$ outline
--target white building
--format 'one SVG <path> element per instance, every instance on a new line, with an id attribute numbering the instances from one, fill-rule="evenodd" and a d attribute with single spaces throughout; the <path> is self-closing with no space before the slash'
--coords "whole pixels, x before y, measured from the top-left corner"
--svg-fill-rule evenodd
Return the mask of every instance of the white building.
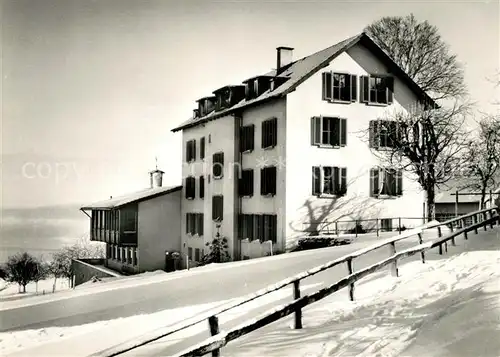
<path id="1" fill-rule="evenodd" d="M 267 255 L 272 246 L 273 252 L 281 252 L 291 247 L 297 238 L 306 232 L 323 230 L 335 220 L 380 219 L 377 223 L 383 226 L 397 225 L 414 226 L 421 223 L 423 198 L 423 193 L 414 179 L 382 167 L 372 151 L 390 145 L 382 129 L 370 122 L 380 120 L 389 111 L 402 108 L 408 110 L 418 104 L 427 103 L 430 99 L 366 34 L 362 33 L 304 58 L 294 61 L 292 57 L 293 48 L 277 47 L 277 70 L 245 80 L 242 84 L 229 86 L 214 91 L 212 95 L 199 100 L 192 118 L 172 130 L 183 134 L 183 187 L 181 213 L 182 251 L 196 261 L 203 255 L 203 250 L 216 234 L 217 225 L 229 242 L 229 251 L 234 260 Z"/>

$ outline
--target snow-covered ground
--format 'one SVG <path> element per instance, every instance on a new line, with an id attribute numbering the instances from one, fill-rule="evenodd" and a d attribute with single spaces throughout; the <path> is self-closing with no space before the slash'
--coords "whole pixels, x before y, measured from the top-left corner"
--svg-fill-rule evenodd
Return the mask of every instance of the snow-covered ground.
<path id="1" fill-rule="evenodd" d="M 222 349 L 222 356 L 286 356 L 290 355 L 308 357 L 344 356 L 417 357 L 499 357 L 500 353 L 500 231 L 497 227 L 495 231 L 483 232 L 465 242 L 459 242 L 464 252 L 439 260 L 428 261 L 424 264 L 414 261 L 404 265 L 400 268 L 401 277 L 395 279 L 383 271 L 377 279 L 364 280 L 356 290 L 356 301 L 350 302 L 333 295 L 304 309 L 303 314 L 304 329 L 292 331 L 289 318 L 236 340 Z"/>
<path id="2" fill-rule="evenodd" d="M 226 356 L 278 356 L 289 355 L 309 357 L 329 356 L 460 356 L 476 340 L 480 341 L 473 352 L 462 356 L 499 357 L 487 351 L 500 350 L 497 340 L 484 342 L 489 336 L 500 335 L 500 292 L 498 288 L 500 281 L 500 229 L 470 236 L 468 241 L 459 240 L 442 259 L 429 259 L 425 265 L 415 260 L 400 266 L 401 278 L 392 278 L 385 270 L 364 279 L 356 285 L 356 302 L 347 301 L 345 292 L 335 294 L 304 309 L 304 330 L 290 330 L 290 317 L 243 337 L 223 348 L 222 354 Z M 181 308 L 70 327 L 56 327 L 0 333 L 0 354 L 4 356 L 85 356 L 153 330 L 177 323 L 203 311 L 215 308 L 228 300 Z M 43 297 L 57 300 L 73 294 L 91 294 L 102 289 L 120 289 L 131 284 L 138 285 L 173 279 L 189 274 L 196 274 L 215 269 L 223 269 L 234 265 L 256 264 L 255 260 L 221 265 L 212 265 L 172 274 L 152 273 L 95 284 L 87 284 L 78 289 Z M 267 309 L 290 300 L 290 289 L 283 289 L 220 316 L 221 329 L 228 329 L 231 322 L 241 323 L 261 308 Z M 180 341 L 189 342 L 189 337 L 204 332 L 200 340 L 206 337 L 207 325 L 202 324 L 142 348 L 141 355 L 169 355 L 166 351 Z M 308 284 L 305 280 L 301 288 L 303 294 L 318 290 L 317 284 Z M 286 254 L 265 259 L 276 260 L 287 259 L 293 255 Z M 315 255 L 314 250 L 294 254 Z M 41 296 L 22 300 L 37 301 Z M 368 241 L 374 238 L 362 237 Z M 426 350 L 431 345 L 432 351 Z"/>
<path id="3" fill-rule="evenodd" d="M 0 302 L 5 303 L 3 302 L 26 298 L 38 295 L 52 294 L 54 282 L 53 278 L 40 280 L 37 285 L 35 282 L 29 283 L 26 287 L 26 292 L 21 294 L 22 288 L 16 283 L 10 283 L 0 278 Z M 57 279 L 56 284 L 55 292 L 65 291 L 69 289 L 69 281 L 66 279 Z"/>

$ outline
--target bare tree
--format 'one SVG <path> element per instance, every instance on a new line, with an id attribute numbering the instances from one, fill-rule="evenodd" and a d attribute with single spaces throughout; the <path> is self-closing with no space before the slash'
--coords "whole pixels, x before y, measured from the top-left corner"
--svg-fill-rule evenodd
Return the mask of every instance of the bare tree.
<path id="1" fill-rule="evenodd" d="M 411 14 L 404 17 L 383 17 L 365 28 L 365 32 L 424 90 L 434 99 L 454 98 L 466 94 L 466 88 L 464 81 L 463 70 L 457 60 L 456 55 L 451 54 L 447 45 L 440 36 L 437 28 L 426 21 L 420 22 Z"/>
<path id="2" fill-rule="evenodd" d="M 384 119 L 370 122 L 369 133 L 369 142 L 373 152 L 380 160 L 382 164 L 388 166 L 402 170 L 417 178 L 421 187 L 426 194 L 426 203 L 427 217 L 429 221 L 435 220 L 435 196 L 436 188 L 452 179 L 461 168 L 464 158 L 463 154 L 467 143 L 467 135 L 464 124 L 466 115 L 470 112 L 468 104 L 462 104 L 457 102 L 449 108 L 440 108 L 424 110 L 420 107 L 413 110 L 397 110 L 387 115 Z"/>
<path id="3" fill-rule="evenodd" d="M 40 263 L 35 257 L 25 252 L 23 253 L 19 253 L 8 257 L 8 261 L 6 264 L 7 279 L 8 281 L 17 283 L 22 288 L 22 292 L 25 293 L 27 284 L 33 281 L 37 281 L 37 279 L 40 269 Z"/>
<path id="4" fill-rule="evenodd" d="M 500 116 L 486 116 L 480 121 L 477 135 L 469 140 L 468 144 L 468 148 L 465 154 L 465 169 L 463 174 L 469 182 L 461 188 L 473 190 L 479 190 L 481 194 L 480 204 L 481 208 L 485 208 L 485 201 L 488 188 L 495 188 L 500 182 Z"/>

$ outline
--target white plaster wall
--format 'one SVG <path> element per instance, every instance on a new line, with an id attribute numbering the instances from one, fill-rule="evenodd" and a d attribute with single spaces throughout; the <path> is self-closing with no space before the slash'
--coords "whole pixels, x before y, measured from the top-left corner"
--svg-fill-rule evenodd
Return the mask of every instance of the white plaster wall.
<path id="1" fill-rule="evenodd" d="M 205 249 L 205 254 L 208 248 L 205 243 L 213 241 L 216 231 L 216 224 L 212 219 L 212 195 L 223 194 L 224 215 L 221 223 L 220 234 L 228 239 L 230 256 L 233 256 L 234 247 L 234 231 L 235 227 L 234 210 L 235 201 L 234 184 L 235 176 L 233 172 L 235 159 L 234 155 L 235 147 L 235 120 L 233 116 L 226 116 L 196 127 L 183 130 L 182 150 L 183 154 L 182 166 L 183 186 L 181 213 L 182 251 L 185 256 L 188 252 L 188 247 L 201 249 Z M 204 213 L 204 237 L 186 235 L 186 213 Z M 212 176 L 212 154 L 224 151 L 224 173 L 223 178 L 214 180 Z M 193 174 L 196 178 L 196 197 L 192 200 L 185 199 L 185 178 Z M 196 139 L 196 161 L 192 163 L 186 163 L 186 141 Z M 205 175 L 205 190 L 204 199 L 199 199 L 199 183 L 198 179 L 200 175 Z M 200 139 L 205 136 L 205 160 L 200 160 Z"/>
<path id="2" fill-rule="evenodd" d="M 387 68 L 364 47 L 357 45 L 333 60 L 328 67 L 321 70 L 303 83 L 287 97 L 287 133 L 286 200 L 287 240 L 290 245 L 306 226 L 302 223 L 321 218 L 330 220 L 347 215 L 345 219 L 385 217 L 421 217 L 423 197 L 420 187 L 411 177 L 405 176 L 403 184 L 404 193 L 401 198 L 386 200 L 373 199 L 369 197 L 370 178 L 369 171 L 371 167 L 377 165 L 378 161 L 369 149 L 367 131 L 370 120 L 381 118 L 390 111 L 402 108 L 410 108 L 416 101 L 415 95 L 396 77 L 394 85 L 394 103 L 388 107 L 376 106 L 369 106 L 359 102 L 359 76 L 369 74 L 388 74 Z M 316 165 L 347 167 L 348 192 L 345 197 L 336 201 L 321 199 L 311 196 L 311 167 Z M 319 148 L 310 144 L 310 118 L 318 115 L 343 117 L 347 119 L 347 146 L 339 149 Z M 322 72 L 328 70 L 349 73 L 358 75 L 358 101 L 351 104 L 333 104 L 322 100 Z"/>
<path id="3" fill-rule="evenodd" d="M 181 205 L 181 191 L 176 191 L 168 194 L 145 201 L 139 203 L 138 218 L 138 262 L 140 271 L 148 271 L 164 269 L 165 263 L 165 251 L 181 251 L 180 217 Z"/>
<path id="4" fill-rule="evenodd" d="M 241 200 L 241 212 L 244 214 L 277 214 L 277 240 L 275 250 L 284 250 L 286 222 L 285 220 L 286 190 L 286 172 L 285 168 L 286 160 L 286 99 L 278 99 L 254 108 L 250 108 L 243 113 L 243 125 L 255 124 L 254 139 L 254 151 L 242 154 L 242 169 L 254 168 L 254 193 L 252 197 L 243 197 Z M 261 196 L 260 191 L 261 184 L 260 179 L 260 169 L 264 166 L 277 166 L 276 191 L 276 195 L 272 197 Z M 273 117 L 277 117 L 277 146 L 272 149 L 262 149 L 262 122 Z"/>

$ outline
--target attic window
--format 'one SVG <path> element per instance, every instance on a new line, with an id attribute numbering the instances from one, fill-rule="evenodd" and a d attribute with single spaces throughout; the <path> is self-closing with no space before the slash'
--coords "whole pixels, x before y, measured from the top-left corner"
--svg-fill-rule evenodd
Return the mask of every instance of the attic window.
<path id="1" fill-rule="evenodd" d="M 360 87 L 361 101 L 370 104 L 380 104 L 387 105 L 392 103 L 393 101 L 394 81 L 393 77 L 385 76 L 362 76 L 360 79 Z"/>
<path id="2" fill-rule="evenodd" d="M 216 110 L 220 110 L 225 109 L 230 107 L 231 96 L 231 92 L 230 88 L 227 88 L 221 91 L 222 92 L 217 93 Z"/>
<path id="3" fill-rule="evenodd" d="M 336 102 L 355 102 L 357 97 L 357 76 L 344 73 L 325 72 L 322 74 L 323 96 L 323 100 L 331 101 Z"/>

